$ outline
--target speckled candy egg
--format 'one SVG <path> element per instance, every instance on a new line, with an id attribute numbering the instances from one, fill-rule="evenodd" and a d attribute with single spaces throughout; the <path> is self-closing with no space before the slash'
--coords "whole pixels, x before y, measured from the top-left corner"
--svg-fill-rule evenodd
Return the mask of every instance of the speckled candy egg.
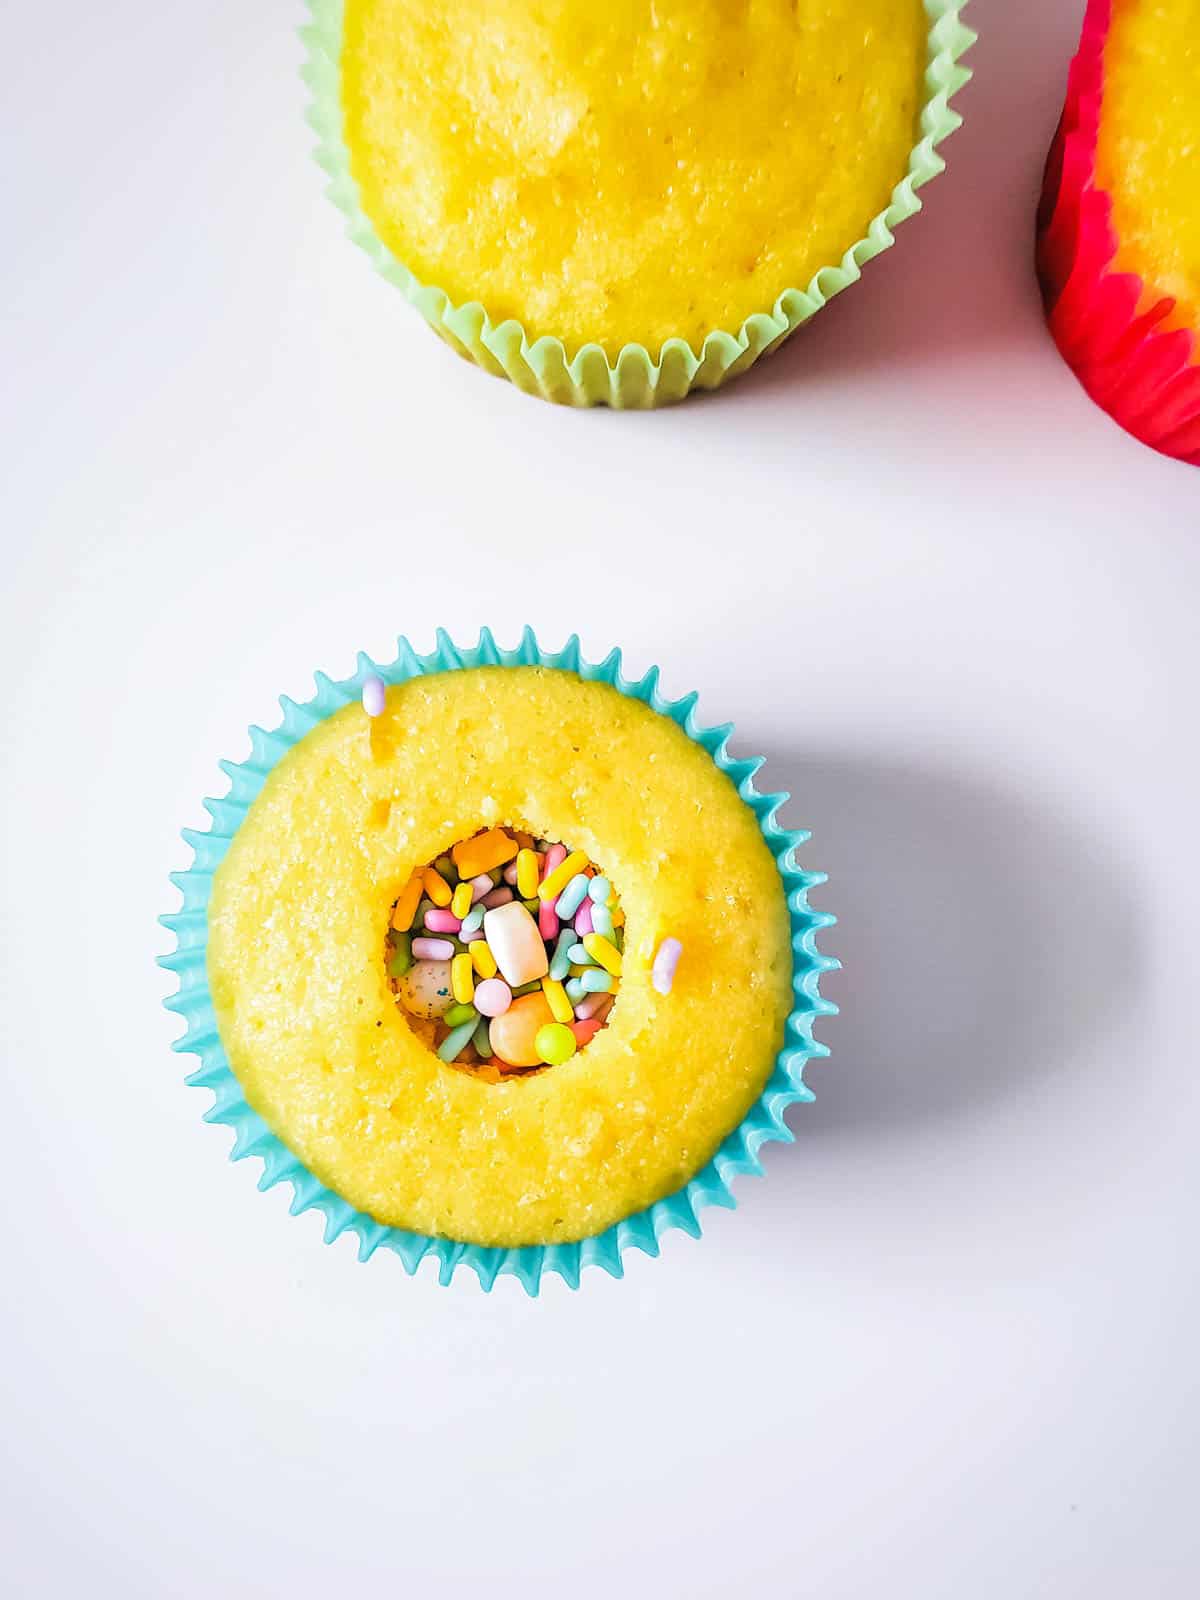
<path id="1" fill-rule="evenodd" d="M 423 960 L 415 963 L 399 981 L 397 993 L 401 1005 L 413 1016 L 428 1020 L 440 1019 L 454 1002 L 451 981 L 451 963 L 445 960 Z"/>

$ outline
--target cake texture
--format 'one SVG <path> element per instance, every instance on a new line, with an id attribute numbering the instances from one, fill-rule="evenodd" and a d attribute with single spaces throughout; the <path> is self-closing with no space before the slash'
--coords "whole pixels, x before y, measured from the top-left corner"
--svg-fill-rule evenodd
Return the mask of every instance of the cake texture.
<path id="1" fill-rule="evenodd" d="M 299 1197 L 358 1233 L 365 1253 L 386 1242 L 414 1265 L 431 1249 L 451 1265 L 466 1257 L 485 1280 L 510 1269 L 534 1286 L 547 1264 L 574 1280 L 587 1259 L 618 1270 L 622 1241 L 655 1248 L 662 1226 L 693 1226 L 699 1204 L 728 1202 L 728 1176 L 757 1166 L 753 1153 L 762 1137 L 787 1137 L 782 1108 L 807 1094 L 799 1072 L 818 1046 L 810 1023 L 823 1010 L 814 930 L 829 918 L 809 910 L 789 836 L 772 819 L 779 797 L 758 796 L 749 764 L 727 757 L 724 729 L 708 734 L 693 721 L 692 701 L 662 702 L 654 675 L 628 685 L 615 659 L 591 669 L 574 646 L 547 658 L 528 635 L 518 652 L 499 653 L 486 634 L 476 651 L 458 652 L 445 639 L 432 659 L 403 653 L 380 673 L 388 685 L 380 708 L 368 717 L 350 685 L 321 682 L 317 703 L 287 709 L 282 735 L 255 735 L 256 756 L 237 769 L 228 799 L 212 803 L 214 834 L 188 836 L 198 849 L 194 872 L 178 875 L 186 907 L 167 922 L 180 934 L 180 951 L 165 960 L 185 981 L 174 1004 L 192 1024 L 182 1044 L 205 1057 L 198 1079 L 218 1090 L 217 1118 L 238 1127 L 239 1153 L 264 1153 L 268 1181 L 289 1178 Z M 509 1072 L 440 1057 L 389 979 L 387 950 L 411 875 L 456 847 L 468 872 L 503 825 L 538 841 L 565 836 L 587 856 L 595 910 L 615 909 L 623 958 L 589 932 L 588 945 L 620 980 L 577 1051 L 544 1050 L 534 1070 Z M 573 872 L 573 854 L 543 899 Z"/>
<path id="2" fill-rule="evenodd" d="M 1158 451 L 1200 465 L 1200 195 L 1195 152 L 1200 146 L 1200 0 L 1090 0 L 1070 77 L 1063 115 L 1047 166 L 1038 229 L 1038 262 L 1051 333 L 1085 389 L 1120 425 Z"/>
<path id="3" fill-rule="evenodd" d="M 351 218 L 353 235 L 459 351 L 547 399 L 649 406 L 719 382 L 750 364 L 855 277 L 864 262 L 891 243 L 891 228 L 920 207 L 914 190 L 943 167 L 935 147 L 958 122 L 947 101 L 967 75 L 957 61 L 973 37 L 958 19 L 964 0 L 628 0 L 598 8 L 588 0 L 502 0 L 483 8 L 458 0 L 314 0 L 308 75 L 322 163 L 334 176 L 333 196 Z"/>

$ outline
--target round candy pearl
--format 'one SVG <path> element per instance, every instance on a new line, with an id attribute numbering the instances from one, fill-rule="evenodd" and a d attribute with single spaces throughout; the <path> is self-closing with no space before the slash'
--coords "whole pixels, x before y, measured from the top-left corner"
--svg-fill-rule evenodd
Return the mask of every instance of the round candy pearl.
<path id="1" fill-rule="evenodd" d="M 489 1023 L 489 1038 L 495 1056 L 504 1064 L 514 1067 L 530 1067 L 542 1065 L 542 1058 L 538 1053 L 535 1042 L 539 1030 L 553 1022 L 553 1015 L 543 994 L 539 992 L 516 998 L 505 1012 Z"/>
<path id="2" fill-rule="evenodd" d="M 562 1064 L 573 1056 L 577 1048 L 576 1038 L 570 1026 L 556 1022 L 552 1022 L 539 1028 L 535 1038 L 535 1048 L 541 1060 L 550 1065 Z"/>
<path id="3" fill-rule="evenodd" d="M 494 1019 L 499 1017 L 508 1011 L 512 1003 L 511 989 L 502 979 L 493 977 L 476 984 L 473 1003 L 481 1015 Z"/>
<path id="4" fill-rule="evenodd" d="M 450 962 L 445 960 L 418 960 L 400 980 L 397 993 L 401 1004 L 411 1015 L 427 1020 L 441 1018 L 454 1002 L 452 990 Z"/>

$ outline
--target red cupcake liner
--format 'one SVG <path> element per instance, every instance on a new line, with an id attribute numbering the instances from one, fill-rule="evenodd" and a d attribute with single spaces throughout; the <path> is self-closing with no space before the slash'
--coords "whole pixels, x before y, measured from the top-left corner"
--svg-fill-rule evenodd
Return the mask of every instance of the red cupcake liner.
<path id="1" fill-rule="evenodd" d="M 1119 242 L 1112 219 L 1112 197 L 1096 182 L 1096 156 L 1103 89 L 1103 51 L 1112 16 L 1113 0 L 1088 0 L 1078 52 L 1072 62 L 1062 116 L 1047 161 L 1037 225 L 1037 264 L 1049 327 L 1060 352 L 1090 397 L 1128 432 L 1165 455 L 1200 466 L 1200 366 L 1195 363 L 1196 332 L 1161 326 L 1175 310 L 1175 299 L 1164 296 L 1150 304 L 1145 281 L 1137 274 L 1112 270 Z"/>

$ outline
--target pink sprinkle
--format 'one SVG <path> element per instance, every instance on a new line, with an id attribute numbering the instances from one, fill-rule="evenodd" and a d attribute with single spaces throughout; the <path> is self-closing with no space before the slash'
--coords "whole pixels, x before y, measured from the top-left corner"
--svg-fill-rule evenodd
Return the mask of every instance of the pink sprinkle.
<path id="1" fill-rule="evenodd" d="M 518 872 L 515 860 L 503 868 L 503 879 L 504 883 L 510 886 L 515 886 L 517 882 Z"/>
<path id="2" fill-rule="evenodd" d="M 582 1022 L 591 1019 L 602 1022 L 614 1003 L 614 996 L 605 992 L 586 996 L 575 1008 L 575 1017 Z"/>
<path id="3" fill-rule="evenodd" d="M 470 944 L 485 938 L 482 928 L 478 928 L 468 933 L 459 933 L 459 939 L 465 944 Z"/>
<path id="4" fill-rule="evenodd" d="M 544 901 L 539 904 L 538 919 L 539 932 L 543 940 L 548 943 L 557 939 L 559 932 L 559 920 L 553 903 Z"/>
<path id="5" fill-rule="evenodd" d="M 514 897 L 511 889 L 507 887 L 497 887 L 492 889 L 482 897 L 482 904 L 489 910 L 512 901 Z"/>
<path id="6" fill-rule="evenodd" d="M 461 922 L 449 909 L 431 908 L 426 911 L 424 918 L 424 928 L 430 932 L 444 934 L 458 934 L 461 927 Z"/>
<path id="7" fill-rule="evenodd" d="M 362 705 L 368 716 L 376 717 L 384 712 L 386 704 L 386 689 L 382 679 L 374 675 L 370 675 L 364 679 L 362 687 Z"/>
<path id="8" fill-rule="evenodd" d="M 566 859 L 568 852 L 564 845 L 555 843 L 549 846 L 545 854 L 542 865 L 541 879 L 543 880 Z"/>
<path id="9" fill-rule="evenodd" d="M 576 931 L 581 937 L 594 931 L 592 915 L 592 907 L 593 903 L 589 898 L 585 898 L 581 904 L 575 918 L 574 925 Z"/>
<path id="10" fill-rule="evenodd" d="M 450 960 L 454 953 L 454 945 L 450 940 L 433 938 L 417 938 L 412 940 L 411 948 L 412 954 L 417 960 Z"/>
<path id="11" fill-rule="evenodd" d="M 472 896 L 472 905 L 476 904 L 492 891 L 494 887 L 492 880 L 488 874 L 482 874 L 471 880 Z"/>

